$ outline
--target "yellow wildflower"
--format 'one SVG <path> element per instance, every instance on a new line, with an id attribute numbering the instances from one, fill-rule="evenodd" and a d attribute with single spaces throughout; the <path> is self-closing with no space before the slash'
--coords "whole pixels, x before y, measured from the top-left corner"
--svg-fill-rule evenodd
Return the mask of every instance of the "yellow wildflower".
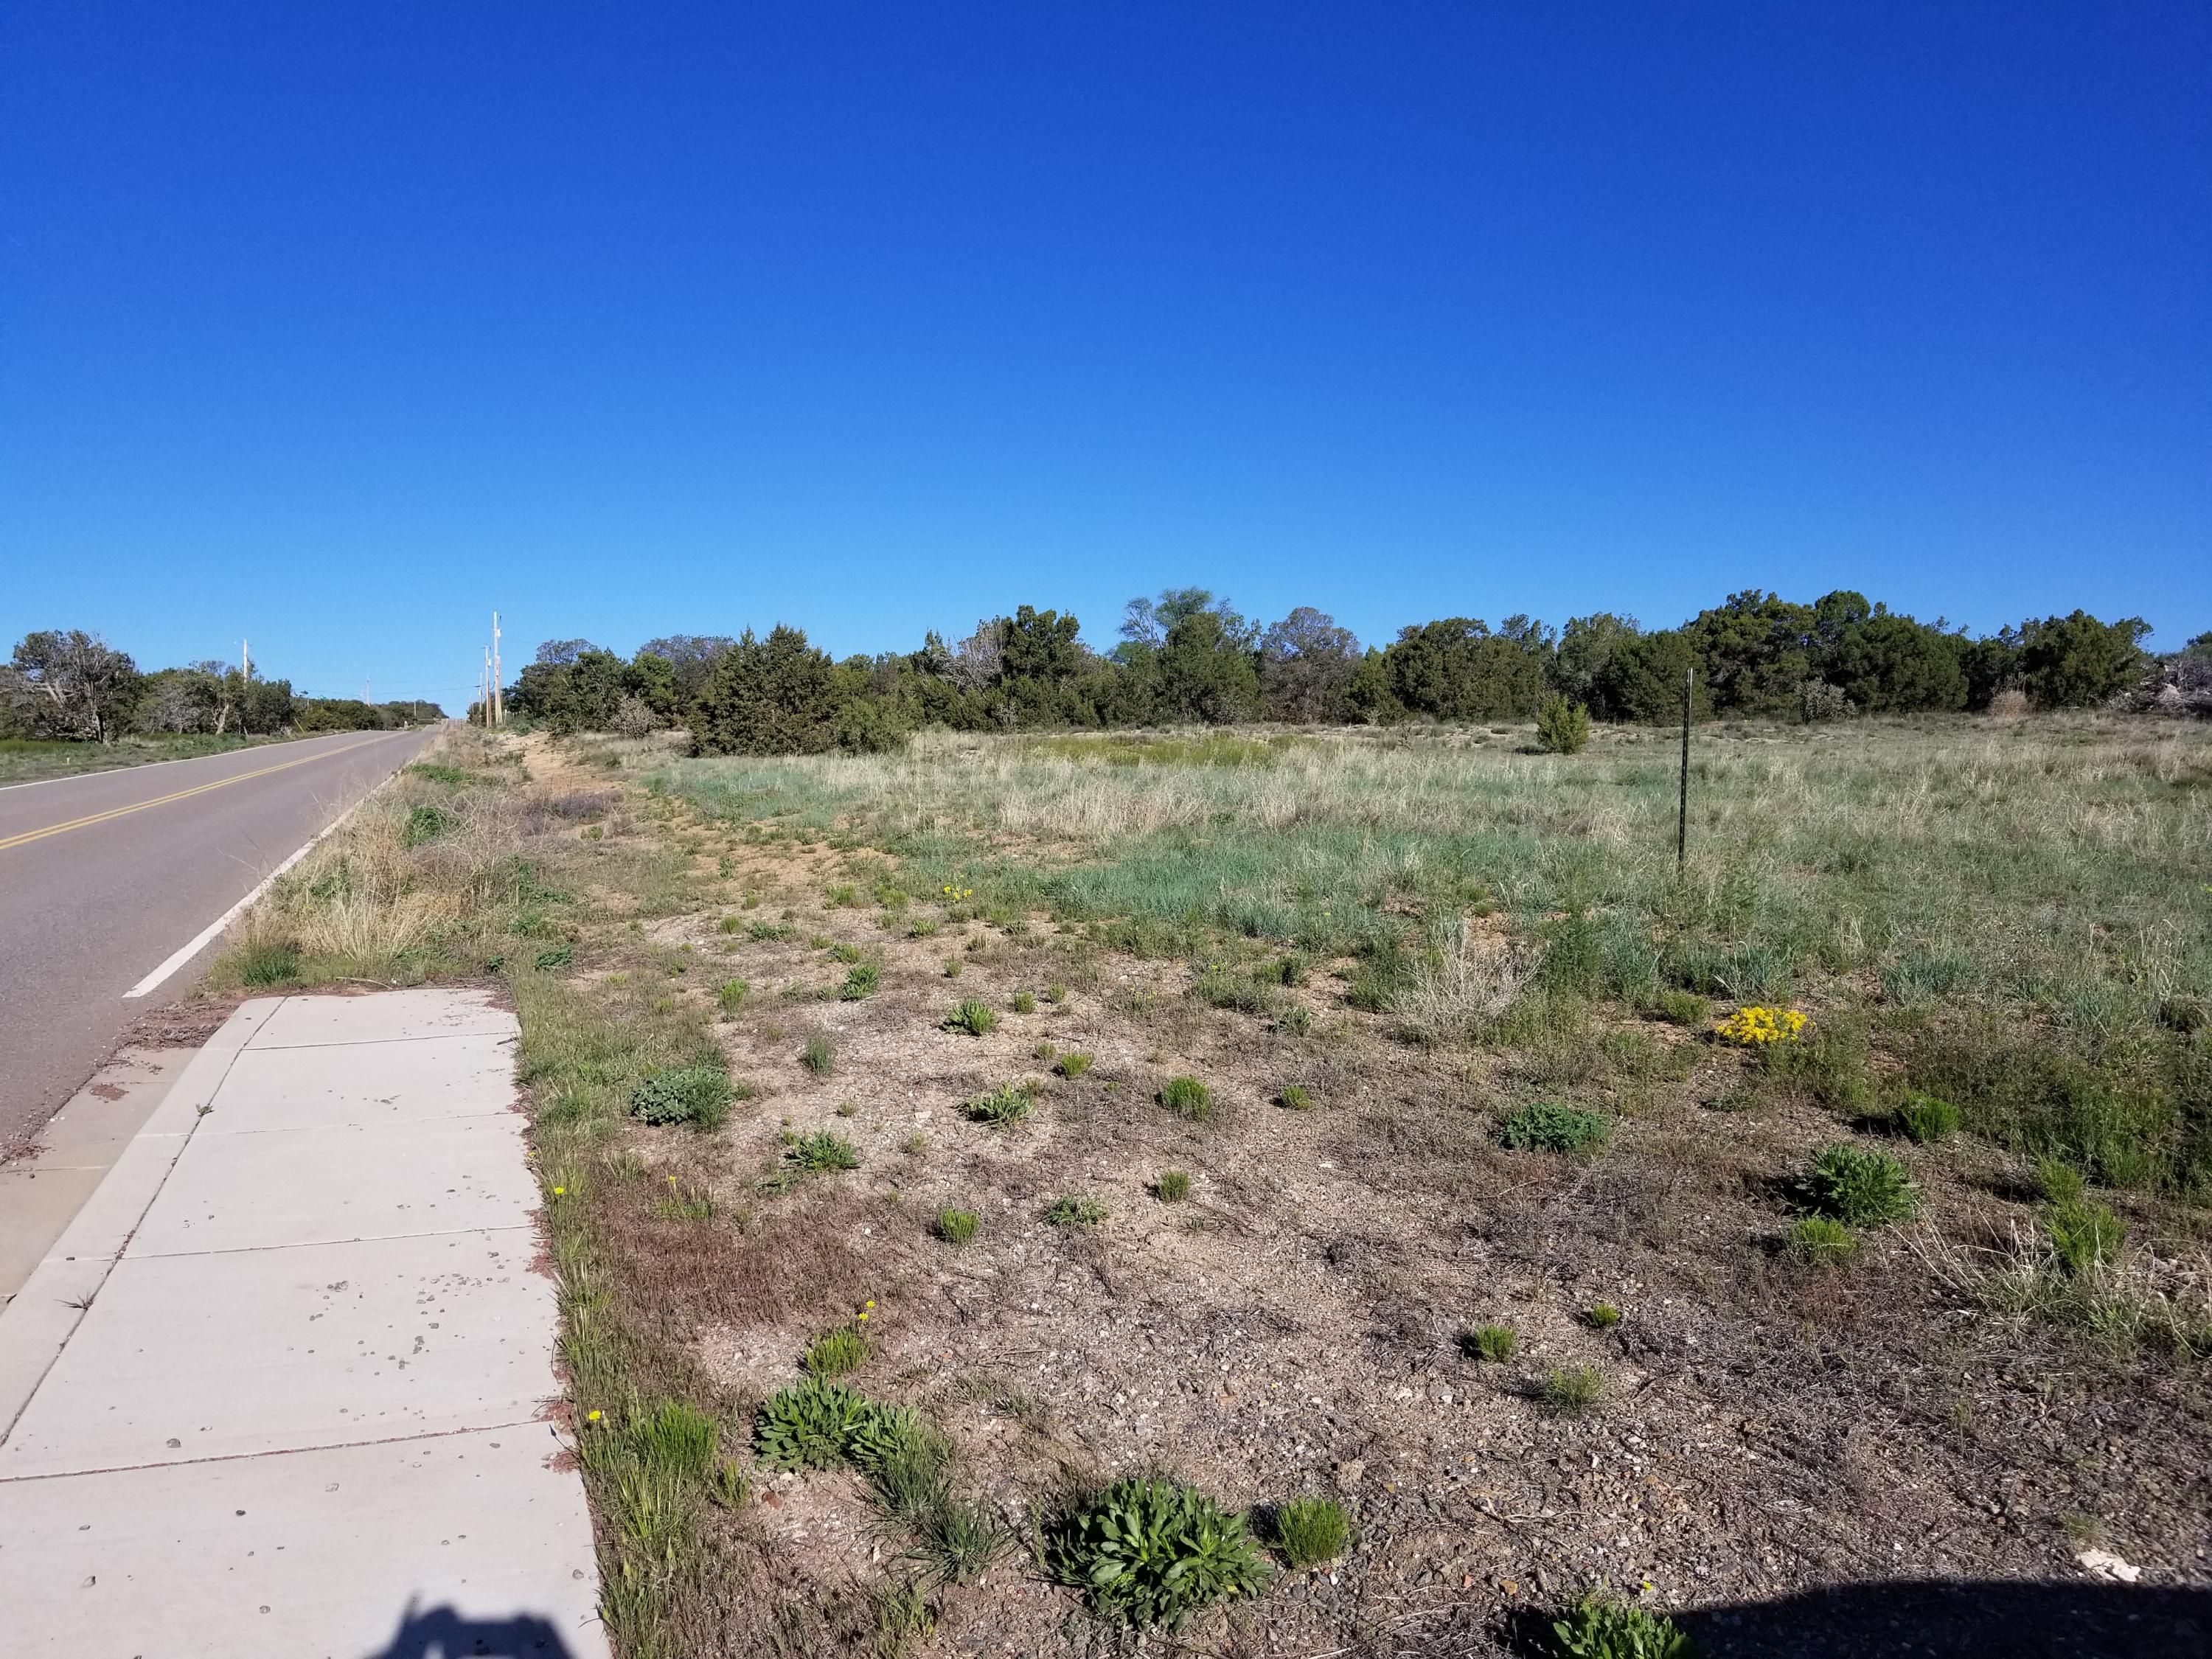
<path id="1" fill-rule="evenodd" d="M 1805 1015 L 1796 1010 L 1746 1005 L 1715 1026 L 1715 1034 L 1726 1041 L 1743 1046 L 1755 1047 L 1798 1040 L 1808 1022 Z"/>

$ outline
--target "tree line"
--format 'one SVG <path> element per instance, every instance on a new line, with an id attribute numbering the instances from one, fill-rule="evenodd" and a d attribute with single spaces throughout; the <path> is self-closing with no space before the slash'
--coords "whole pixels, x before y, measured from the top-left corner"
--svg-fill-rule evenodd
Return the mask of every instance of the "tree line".
<path id="1" fill-rule="evenodd" d="M 2106 623 L 2080 610 L 1974 636 L 1839 590 L 1808 605 L 1751 588 L 1672 629 L 1646 630 L 1632 617 L 1598 612 L 1555 628 L 1529 617 L 1440 619 L 1404 627 L 1388 645 L 1363 647 L 1350 630 L 1310 606 L 1265 625 L 1243 617 L 1227 599 L 1194 586 L 1129 601 L 1109 652 L 1085 644 L 1074 614 L 1022 605 L 953 644 L 931 631 L 916 651 L 834 659 L 781 623 L 763 636 L 672 635 L 648 641 L 629 659 L 579 639 L 547 641 L 506 696 L 509 709 L 556 732 L 687 727 L 700 753 L 869 752 L 896 748 L 921 726 L 981 731 L 1267 720 L 1324 724 L 1529 719 L 1551 698 L 1606 722 L 1663 723 L 1680 719 L 1686 684 L 1695 716 L 1823 720 L 1868 714 L 1984 710 L 2007 701 L 2038 709 L 2098 707 L 2139 692 L 2177 659 L 2212 665 L 2212 634 L 2161 665 L 2142 647 L 2149 626 L 2138 617 Z"/>
<path id="2" fill-rule="evenodd" d="M 98 635 L 80 629 L 52 629 L 27 633 L 0 670 L 0 736 L 111 743 L 125 735 L 265 735 L 396 728 L 441 720 L 444 712 L 434 702 L 410 701 L 373 704 L 352 698 L 318 698 L 295 694 L 289 679 L 268 679 L 216 659 L 142 672 L 129 654 L 106 645 Z"/>

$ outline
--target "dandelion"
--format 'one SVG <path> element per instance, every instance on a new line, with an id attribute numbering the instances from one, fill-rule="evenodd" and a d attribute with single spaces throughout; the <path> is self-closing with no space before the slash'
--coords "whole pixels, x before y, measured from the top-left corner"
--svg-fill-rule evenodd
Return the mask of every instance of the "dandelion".
<path id="1" fill-rule="evenodd" d="M 1807 1017 L 1799 1011 L 1747 1005 L 1715 1026 L 1715 1034 L 1723 1040 L 1741 1046 L 1755 1047 L 1798 1040 L 1807 1023 Z"/>
<path id="2" fill-rule="evenodd" d="M 564 1196 L 567 1189 L 565 1186 L 556 1186 L 552 1188 L 552 1194 L 556 1197 Z"/>
<path id="3" fill-rule="evenodd" d="M 603 1419 L 603 1413 L 598 1409 L 593 1409 L 587 1412 L 586 1420 L 589 1423 L 597 1423 Z"/>

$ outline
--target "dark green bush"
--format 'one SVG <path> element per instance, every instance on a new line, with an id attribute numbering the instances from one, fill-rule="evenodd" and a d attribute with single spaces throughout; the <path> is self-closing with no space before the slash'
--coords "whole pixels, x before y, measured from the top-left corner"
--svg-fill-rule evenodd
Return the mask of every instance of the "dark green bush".
<path id="1" fill-rule="evenodd" d="M 1226 1598 L 1258 1594 L 1268 1579 L 1267 1565 L 1243 1518 L 1188 1485 L 1158 1478 L 1130 1478 L 1117 1481 L 1085 1504 L 1054 1518 L 1046 1530 L 1046 1559 L 1055 1578 L 1083 1591 L 1096 1612 L 1138 1627 L 1180 1626 L 1189 1615 Z"/>
<path id="2" fill-rule="evenodd" d="M 1553 752 L 1565 755 L 1579 754 L 1589 744 L 1592 729 L 1588 708 L 1572 703 L 1559 695 L 1547 696 L 1539 706 L 1536 715 L 1537 734 L 1543 747 Z"/>

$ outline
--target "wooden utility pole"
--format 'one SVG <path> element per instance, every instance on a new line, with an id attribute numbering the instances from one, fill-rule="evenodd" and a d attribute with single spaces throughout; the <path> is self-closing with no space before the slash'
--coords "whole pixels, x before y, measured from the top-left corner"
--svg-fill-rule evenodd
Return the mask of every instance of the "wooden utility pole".
<path id="1" fill-rule="evenodd" d="M 1686 866 L 1687 804 L 1691 720 L 1694 667 L 1686 665 L 1681 725 L 1677 850 L 1678 872 Z"/>
<path id="2" fill-rule="evenodd" d="M 501 665 L 499 649 L 501 635 L 498 614 L 495 610 L 492 615 L 491 677 L 491 723 L 498 726 L 504 724 Z"/>

